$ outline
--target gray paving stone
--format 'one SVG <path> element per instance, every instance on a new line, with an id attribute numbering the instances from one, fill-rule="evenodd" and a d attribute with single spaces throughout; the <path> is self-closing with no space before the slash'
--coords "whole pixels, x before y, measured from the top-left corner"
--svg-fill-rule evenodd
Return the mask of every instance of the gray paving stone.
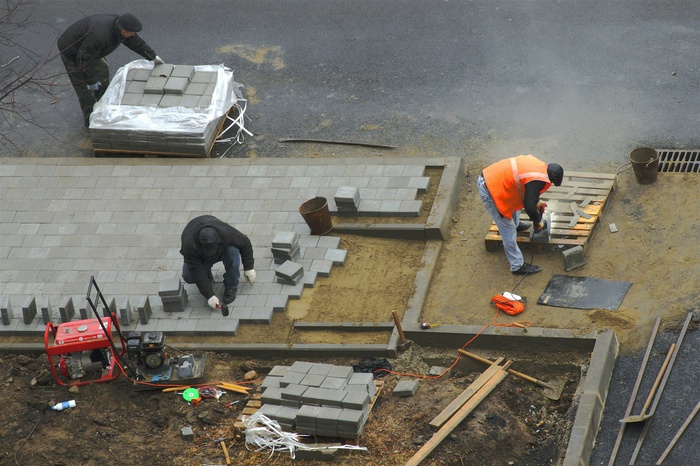
<path id="1" fill-rule="evenodd" d="M 370 399 L 369 395 L 363 390 L 349 390 L 346 395 L 342 402 L 342 407 L 348 409 L 363 410 L 367 409 Z"/>
<path id="2" fill-rule="evenodd" d="M 308 374 L 298 383 L 306 386 L 315 387 L 320 387 L 326 377 L 322 375 Z"/>
<path id="3" fill-rule="evenodd" d="M 307 374 L 313 365 L 314 364 L 309 362 L 303 361 L 295 361 L 289 368 L 289 372 L 293 372 L 298 373 Z"/>
<path id="4" fill-rule="evenodd" d="M 285 376 L 289 369 L 289 366 L 275 365 L 270 371 L 267 376 Z"/>
<path id="5" fill-rule="evenodd" d="M 420 380 L 411 380 L 405 379 L 399 381 L 393 391 L 393 395 L 402 397 L 413 396 L 416 392 L 420 384 Z"/>
<path id="6" fill-rule="evenodd" d="M 36 299 L 35 297 L 28 297 L 25 301 L 22 307 L 22 311 L 23 319 L 24 324 L 31 324 L 37 314 L 37 310 Z"/>
<path id="7" fill-rule="evenodd" d="M 8 296 L 0 296 L 0 315 L 3 325 L 8 326 L 10 325 L 13 318 L 13 314 L 10 297 Z"/>

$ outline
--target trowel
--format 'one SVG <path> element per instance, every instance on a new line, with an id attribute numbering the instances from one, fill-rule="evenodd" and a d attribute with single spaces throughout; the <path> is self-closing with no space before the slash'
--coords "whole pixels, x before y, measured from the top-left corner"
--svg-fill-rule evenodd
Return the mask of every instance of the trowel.
<path id="1" fill-rule="evenodd" d="M 534 221 L 530 227 L 530 241 L 534 243 L 545 243 L 550 241 L 551 233 L 552 216 L 552 212 L 547 212 L 542 215 L 543 219 L 546 223 L 546 227 L 536 233 L 535 228 L 535 224 Z"/>

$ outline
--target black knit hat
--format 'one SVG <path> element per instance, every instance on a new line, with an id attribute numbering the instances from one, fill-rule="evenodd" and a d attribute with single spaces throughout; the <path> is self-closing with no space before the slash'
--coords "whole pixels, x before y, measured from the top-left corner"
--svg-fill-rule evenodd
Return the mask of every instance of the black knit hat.
<path id="1" fill-rule="evenodd" d="M 547 167 L 547 173 L 550 180 L 555 186 L 560 186 L 563 180 L 564 172 L 563 168 L 558 164 L 554 163 L 550 163 Z"/>
<path id="2" fill-rule="evenodd" d="M 142 25 L 138 18 L 132 14 L 128 13 L 125 13 L 118 18 L 117 23 L 120 28 L 130 32 L 139 33 L 142 29 Z"/>
<path id="3" fill-rule="evenodd" d="M 217 251 L 218 236 L 216 230 L 213 228 L 208 226 L 204 226 L 200 231 L 198 237 L 202 251 L 206 255 L 211 255 Z"/>

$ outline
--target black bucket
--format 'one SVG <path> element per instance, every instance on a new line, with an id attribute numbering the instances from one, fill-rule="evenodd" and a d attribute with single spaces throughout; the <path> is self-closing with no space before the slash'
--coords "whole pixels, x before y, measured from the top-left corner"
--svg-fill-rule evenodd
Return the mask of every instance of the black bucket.
<path id="1" fill-rule="evenodd" d="M 300 213 L 311 230 L 311 235 L 322 235 L 331 231 L 332 227 L 331 218 L 326 198 L 322 197 L 316 197 L 305 202 L 300 206 L 299 211 Z"/>
<path id="2" fill-rule="evenodd" d="M 639 184 L 652 184 L 657 180 L 658 170 L 659 154 L 654 149 L 648 148 L 637 148 L 630 153 L 629 158 L 633 167 L 636 179 Z"/>

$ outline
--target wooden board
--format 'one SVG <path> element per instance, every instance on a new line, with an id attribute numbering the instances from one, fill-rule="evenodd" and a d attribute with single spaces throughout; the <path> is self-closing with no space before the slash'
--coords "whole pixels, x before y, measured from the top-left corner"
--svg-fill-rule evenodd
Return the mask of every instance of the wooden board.
<path id="1" fill-rule="evenodd" d="M 548 204 L 547 211 L 552 213 L 551 237 L 549 242 L 533 244 L 542 245 L 582 246 L 585 250 L 590 243 L 599 224 L 610 203 L 612 194 L 616 187 L 617 176 L 613 174 L 601 174 L 581 172 L 565 172 L 565 176 L 561 186 L 553 186 L 541 196 L 541 200 Z M 502 244 L 502 239 L 495 223 L 492 223 L 485 238 L 485 246 L 487 251 L 497 251 Z M 517 243 L 531 243 L 528 231 L 518 233 Z M 578 208 L 591 218 L 587 218 L 583 215 L 576 216 L 570 207 L 572 202 L 584 207 Z M 527 214 L 523 210 L 520 220 L 529 221 Z"/>

